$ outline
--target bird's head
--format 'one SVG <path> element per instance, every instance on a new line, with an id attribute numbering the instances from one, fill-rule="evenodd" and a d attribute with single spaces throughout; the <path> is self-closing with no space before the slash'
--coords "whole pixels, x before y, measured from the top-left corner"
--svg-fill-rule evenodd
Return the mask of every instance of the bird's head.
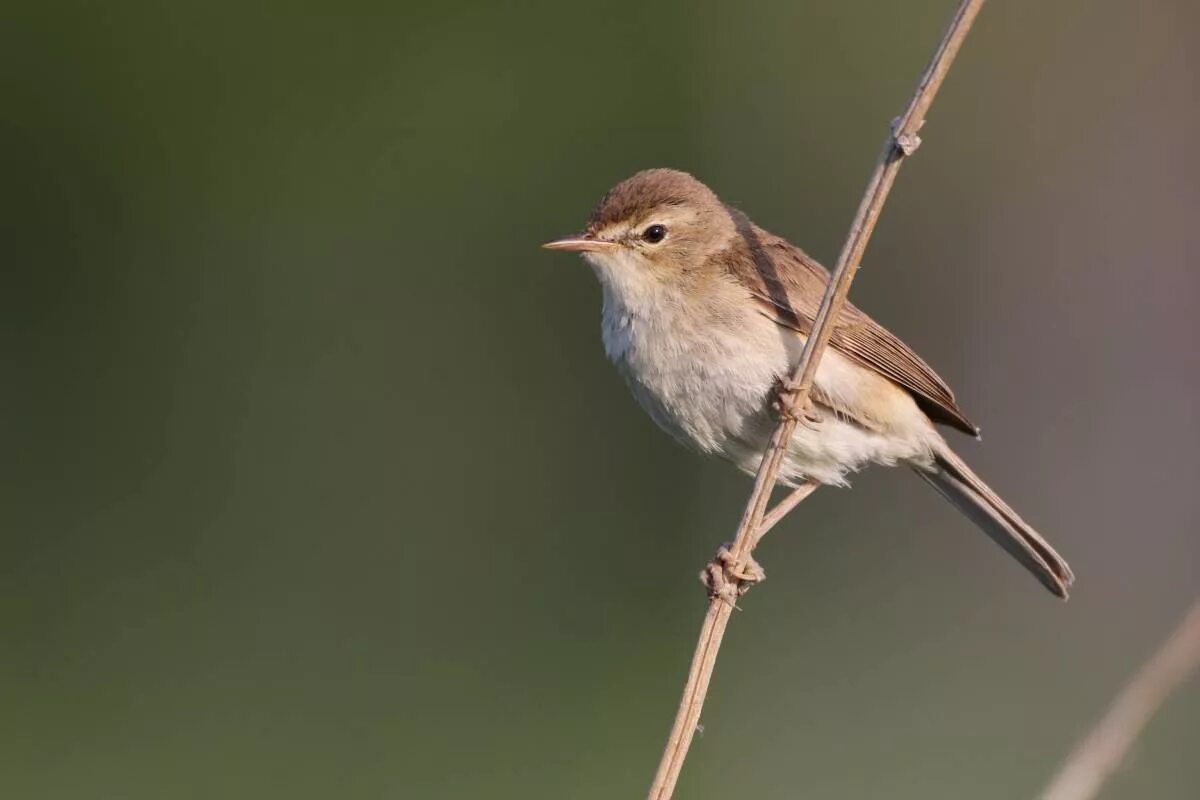
<path id="1" fill-rule="evenodd" d="M 651 169 L 636 174 L 613 187 L 595 208 L 583 233 L 543 244 L 546 249 L 579 252 L 593 265 L 601 280 L 608 286 L 624 293 L 684 283 L 691 274 L 703 269 L 713 255 L 727 248 L 736 233 L 735 223 L 729 211 L 709 188 L 687 173 L 668 169 Z"/>

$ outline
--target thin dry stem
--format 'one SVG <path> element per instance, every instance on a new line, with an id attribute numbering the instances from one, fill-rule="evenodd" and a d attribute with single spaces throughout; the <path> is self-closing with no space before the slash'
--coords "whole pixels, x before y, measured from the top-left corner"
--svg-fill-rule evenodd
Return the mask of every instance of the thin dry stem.
<path id="1" fill-rule="evenodd" d="M 1196 601 L 1184 619 L 1159 649 L 1143 666 L 1121 693 L 1094 729 L 1077 746 L 1041 797 L 1042 800 L 1090 800 L 1098 795 L 1107 778 L 1119 767 L 1134 742 L 1149 721 L 1169 696 L 1200 668 L 1200 601 Z"/>
<path id="2" fill-rule="evenodd" d="M 750 553 L 754 550 L 763 537 L 794 508 L 818 488 L 819 484 L 809 481 L 795 489 L 780 501 L 764 516 L 755 534 L 750 546 Z"/>
<path id="3" fill-rule="evenodd" d="M 789 385 L 796 387 L 781 398 L 785 409 L 760 463 L 753 488 L 730 550 L 735 571 L 745 570 L 754 546 L 761 537 L 766 509 L 784 453 L 796 425 L 796 410 L 807 407 L 816 370 L 863 254 L 902 161 L 921 144 L 917 133 L 949 68 L 985 0 L 962 0 L 945 32 L 904 113 L 893 123 L 830 279 L 810 335 Z M 648 796 L 650 800 L 668 800 L 672 795 L 698 723 L 718 653 L 733 607 L 725 598 L 713 597 L 703 624 L 677 715 Z"/>

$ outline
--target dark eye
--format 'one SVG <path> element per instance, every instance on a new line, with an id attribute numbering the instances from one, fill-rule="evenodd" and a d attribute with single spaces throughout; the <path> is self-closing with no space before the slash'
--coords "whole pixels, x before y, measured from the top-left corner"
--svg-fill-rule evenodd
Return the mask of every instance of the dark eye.
<path id="1" fill-rule="evenodd" d="M 647 227 L 642 233 L 642 238 L 649 243 L 659 243 L 666 237 L 667 231 L 666 227 L 660 224 L 654 224 Z"/>

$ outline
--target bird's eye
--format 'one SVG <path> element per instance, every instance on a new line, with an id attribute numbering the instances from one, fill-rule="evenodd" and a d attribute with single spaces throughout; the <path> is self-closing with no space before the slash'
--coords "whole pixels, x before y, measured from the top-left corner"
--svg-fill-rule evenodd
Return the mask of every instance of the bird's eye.
<path id="1" fill-rule="evenodd" d="M 642 238 L 646 241 L 653 244 L 659 243 L 666 237 L 667 231 L 666 226 L 659 224 L 654 224 L 647 227 L 642 233 Z"/>

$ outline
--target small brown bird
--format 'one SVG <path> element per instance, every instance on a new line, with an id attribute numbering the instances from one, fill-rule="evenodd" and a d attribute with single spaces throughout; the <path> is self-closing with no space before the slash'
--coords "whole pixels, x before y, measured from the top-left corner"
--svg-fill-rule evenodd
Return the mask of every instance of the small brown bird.
<path id="1" fill-rule="evenodd" d="M 781 381 L 787 379 L 799 358 L 829 278 L 828 272 L 799 248 L 755 225 L 746 215 L 726 205 L 704 184 L 684 172 L 655 168 L 637 174 L 613 187 L 595 208 L 583 234 L 546 243 L 548 249 L 581 252 L 594 269 L 603 287 L 602 335 L 606 351 L 640 403 L 660 427 L 691 448 L 725 458 L 753 475 L 778 418 L 773 408 Z M 871 463 L 910 466 L 1059 597 L 1065 598 L 1074 576 L 1065 561 L 950 449 L 935 426 L 937 422 L 977 436 L 945 382 L 907 345 L 850 303 L 845 305 L 817 371 L 806 420 L 796 427 L 779 474 L 780 481 L 795 486 L 807 480 L 846 486 L 846 475 Z"/>

